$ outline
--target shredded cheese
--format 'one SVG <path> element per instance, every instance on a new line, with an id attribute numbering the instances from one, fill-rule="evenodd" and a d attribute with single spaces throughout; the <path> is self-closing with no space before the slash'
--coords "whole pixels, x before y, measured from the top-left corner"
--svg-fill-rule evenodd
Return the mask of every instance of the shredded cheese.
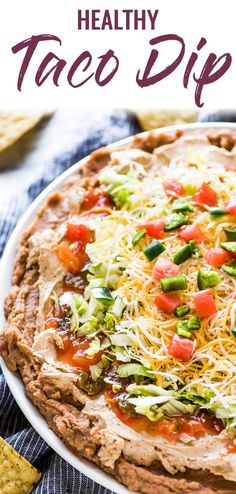
<path id="1" fill-rule="evenodd" d="M 105 268 L 105 281 L 108 285 L 113 273 L 120 273 L 117 282 L 113 287 L 126 304 L 121 320 L 117 325 L 116 330 L 125 332 L 133 338 L 133 347 L 130 351 L 132 356 L 138 360 L 145 359 L 155 376 L 158 385 L 165 386 L 167 381 L 178 382 L 188 390 L 196 388 L 200 393 L 203 388 L 213 390 L 216 401 L 226 407 L 231 403 L 235 403 L 236 389 L 236 341 L 231 330 L 235 326 L 236 306 L 236 279 L 228 275 L 220 269 L 212 268 L 219 274 L 220 284 L 212 289 L 217 308 L 217 314 L 213 317 L 201 319 L 201 328 L 194 332 L 195 350 L 193 357 L 189 362 L 182 362 L 168 356 L 168 347 L 176 327 L 176 318 L 159 310 L 154 302 L 156 296 L 161 291 L 160 284 L 154 281 L 151 274 L 155 261 L 149 262 L 142 252 L 152 240 L 147 235 L 141 239 L 137 246 L 132 246 L 132 239 L 137 232 L 137 225 L 168 215 L 173 200 L 165 195 L 162 183 L 167 177 L 177 179 L 184 185 L 194 185 L 199 186 L 206 181 L 218 194 L 218 206 L 222 208 L 228 197 L 236 197 L 236 174 L 231 170 L 226 170 L 222 164 L 212 166 L 202 158 L 195 163 L 185 158 L 189 152 L 179 160 L 173 159 L 166 165 L 158 166 L 158 160 L 150 160 L 152 166 L 148 171 L 139 164 L 126 160 L 125 165 L 133 174 L 136 169 L 143 178 L 130 180 L 128 188 L 131 192 L 129 209 L 114 210 L 109 216 L 102 218 L 95 229 L 96 239 L 94 243 L 87 246 L 87 251 L 93 263 L 102 263 Z M 209 207 L 197 205 L 190 194 L 184 198 L 194 206 L 194 212 L 190 214 L 190 222 L 199 225 L 205 236 L 205 241 L 198 244 L 204 255 L 211 247 L 218 247 L 225 238 L 224 229 L 235 226 L 235 217 L 228 215 L 215 220 L 210 219 Z M 188 289 L 178 293 L 183 304 L 188 304 L 194 312 L 192 295 L 198 291 L 196 279 L 198 269 L 212 269 L 204 258 L 192 258 L 180 265 L 180 274 L 186 276 Z M 173 261 L 173 254 L 184 245 L 176 230 L 165 234 L 161 240 L 167 250 L 161 255 Z M 113 167 L 118 174 L 124 167 L 124 163 L 117 162 Z"/>

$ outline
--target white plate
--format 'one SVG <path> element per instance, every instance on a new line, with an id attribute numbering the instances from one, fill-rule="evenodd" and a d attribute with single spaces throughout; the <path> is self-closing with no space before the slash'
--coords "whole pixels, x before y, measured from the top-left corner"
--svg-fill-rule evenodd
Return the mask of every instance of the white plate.
<path id="1" fill-rule="evenodd" d="M 24 414 L 33 427 L 48 444 L 55 451 L 65 460 L 79 471 L 99 484 L 113 491 L 118 494 L 131 494 L 131 492 L 115 480 L 94 465 L 84 460 L 80 460 L 75 454 L 73 454 L 48 426 L 46 421 L 41 415 L 36 408 L 26 397 L 24 391 L 24 386 L 20 377 L 9 370 L 2 359 L 0 359 L 1 366 L 7 382 L 12 393 L 16 401 Z M 28 209 L 19 222 L 9 240 L 0 263 L 0 328 L 3 329 L 5 323 L 5 319 L 3 307 L 3 302 L 7 292 L 11 286 L 12 267 L 14 262 L 18 243 L 24 230 L 29 226 L 35 217 L 40 207 L 51 193 L 61 188 L 67 179 L 86 163 L 87 157 L 74 165 L 55 180 L 41 193 Z M 189 130 L 194 129 L 219 129 L 224 128 L 236 130 L 236 124 L 226 123 L 208 123 L 204 124 L 200 124 L 178 125 L 157 129 L 157 133 L 173 131 L 177 129 Z M 115 147 L 118 145 L 127 143 L 133 137 L 129 137 L 108 147 Z M 147 132 L 141 134 L 144 136 Z"/>

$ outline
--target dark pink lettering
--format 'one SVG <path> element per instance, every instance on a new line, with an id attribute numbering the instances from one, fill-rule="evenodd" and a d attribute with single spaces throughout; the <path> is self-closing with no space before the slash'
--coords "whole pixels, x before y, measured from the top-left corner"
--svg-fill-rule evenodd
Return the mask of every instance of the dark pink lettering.
<path id="1" fill-rule="evenodd" d="M 198 58 L 198 54 L 195 52 L 193 52 L 190 57 L 187 65 L 185 71 L 183 81 L 184 87 L 187 88 L 188 86 L 189 78 L 193 68 Z M 197 50 L 200 51 L 202 47 L 206 45 L 207 42 L 205 38 L 201 38 L 197 46 Z"/>
<path id="2" fill-rule="evenodd" d="M 162 35 L 154 38 L 150 41 L 150 45 L 156 45 L 168 41 L 175 41 L 180 44 L 180 50 L 179 54 L 175 60 L 158 73 L 152 76 L 150 74 L 159 55 L 159 50 L 152 50 L 146 66 L 142 77 L 140 77 L 140 68 L 136 77 L 136 81 L 140 87 L 146 87 L 155 84 L 169 75 L 176 69 L 181 62 L 184 56 L 185 50 L 185 44 L 182 38 L 177 35 L 173 34 L 166 35 Z"/>
<path id="3" fill-rule="evenodd" d="M 204 86 L 212 83 L 216 81 L 223 76 L 230 66 L 232 62 L 232 58 L 230 53 L 226 53 L 217 58 L 216 54 L 210 53 L 202 69 L 200 76 L 198 77 L 194 74 L 193 78 L 197 84 L 195 94 L 195 102 L 198 107 L 201 107 L 205 104 L 201 100 L 202 93 Z M 212 70 L 218 66 L 221 61 L 223 62 L 218 69 L 214 71 Z"/>
<path id="4" fill-rule="evenodd" d="M 109 83 L 116 73 L 119 67 L 119 61 L 115 54 L 113 50 L 108 50 L 105 54 L 99 57 L 101 60 L 95 74 L 95 79 L 96 83 L 100 86 L 104 86 Z M 102 80 L 101 81 L 102 74 L 105 68 L 112 59 L 115 63 L 114 67 L 108 75 Z"/>
<path id="5" fill-rule="evenodd" d="M 81 87 L 84 84 L 94 75 L 93 71 L 87 78 L 80 82 L 76 84 L 73 82 L 73 78 L 80 65 L 84 62 L 86 62 L 83 68 L 82 67 L 82 72 L 86 72 L 87 70 L 90 66 L 92 62 L 92 56 L 89 51 L 85 51 L 77 58 L 69 70 L 67 78 L 70 85 L 75 88 Z"/>
<path id="6" fill-rule="evenodd" d="M 61 42 L 60 38 L 54 35 L 46 34 L 40 34 L 42 35 L 33 36 L 30 38 L 24 40 L 12 47 L 12 51 L 14 54 L 17 53 L 26 47 L 26 52 L 21 65 L 18 78 L 17 85 L 18 90 L 21 91 L 22 86 L 25 75 L 31 60 L 36 49 L 39 43 L 43 41 L 57 41 L 61 46 Z"/>
<path id="7" fill-rule="evenodd" d="M 36 85 L 41 86 L 49 76 L 50 74 L 54 72 L 53 77 L 53 83 L 57 86 L 59 86 L 59 79 L 60 75 L 66 64 L 66 61 L 58 57 L 53 53 L 51 52 L 47 54 L 47 55 L 42 62 L 39 67 L 36 73 L 35 79 Z M 47 67 L 53 60 L 57 60 L 57 61 L 44 75 L 44 72 Z"/>

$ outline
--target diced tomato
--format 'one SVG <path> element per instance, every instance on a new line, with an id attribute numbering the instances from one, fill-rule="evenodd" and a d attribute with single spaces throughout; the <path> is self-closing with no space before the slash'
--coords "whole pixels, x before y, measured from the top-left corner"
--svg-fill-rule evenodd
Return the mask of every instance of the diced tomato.
<path id="1" fill-rule="evenodd" d="M 60 260 L 69 272 L 74 274 L 78 273 L 89 259 L 89 258 L 85 251 L 84 250 L 78 251 L 72 251 L 69 246 L 70 245 L 66 242 L 62 242 L 57 248 L 56 252 Z"/>
<path id="2" fill-rule="evenodd" d="M 93 239 L 92 233 L 87 226 L 83 224 L 69 223 L 67 225 L 67 237 L 69 241 L 73 242 L 78 241 L 86 245 L 87 243 L 92 241 Z"/>
<path id="3" fill-rule="evenodd" d="M 153 238 L 157 239 L 161 238 L 162 235 L 164 231 L 164 226 L 165 222 L 164 219 L 160 218 L 160 219 L 155 220 L 138 226 L 137 228 L 138 230 L 145 229 L 147 233 L 147 235 L 151 236 Z"/>
<path id="4" fill-rule="evenodd" d="M 183 186 L 178 180 L 172 179 L 174 180 L 168 180 L 163 183 L 163 185 L 165 192 L 168 197 L 172 197 L 181 196 L 185 195 L 185 191 Z"/>
<path id="5" fill-rule="evenodd" d="M 205 256 L 206 261 L 212 266 L 216 268 L 220 268 L 223 264 L 230 260 L 230 256 L 229 253 L 222 248 L 220 247 L 215 247 L 217 248 L 213 248 L 209 249 L 209 250 Z"/>
<path id="6" fill-rule="evenodd" d="M 72 359 L 74 363 L 74 364 L 78 366 L 84 370 L 89 370 L 89 368 L 93 365 L 97 364 L 101 358 L 101 356 L 103 352 L 99 352 L 92 358 L 88 358 L 87 353 L 90 343 L 89 341 L 85 339 L 85 340 L 80 342 L 79 346 L 76 352 L 73 356 Z"/>
<path id="7" fill-rule="evenodd" d="M 236 200 L 232 198 L 233 199 L 231 199 L 225 203 L 224 210 L 228 213 L 232 215 L 236 215 Z"/>
<path id="8" fill-rule="evenodd" d="M 197 312 L 198 316 L 202 318 L 205 317 L 209 317 L 213 315 L 217 312 L 217 309 L 211 289 L 207 289 L 199 292 L 194 295 L 193 296 L 194 303 L 196 312 Z"/>
<path id="9" fill-rule="evenodd" d="M 180 305 L 181 305 L 181 301 L 179 297 L 176 295 L 172 293 L 159 293 L 156 298 L 155 302 L 158 308 L 164 311 L 164 312 L 168 314 L 172 314 L 176 308 Z"/>
<path id="10" fill-rule="evenodd" d="M 177 275 L 179 271 L 179 267 L 170 260 L 166 259 L 163 257 L 159 257 L 154 266 L 153 267 L 152 274 L 152 278 L 156 281 L 158 281 L 162 278 L 169 276 L 173 276 Z"/>
<path id="11" fill-rule="evenodd" d="M 198 242 L 200 242 L 204 240 L 204 235 L 201 229 L 198 225 L 193 224 L 183 228 L 179 233 L 179 236 L 185 240 L 186 241 L 195 240 Z"/>
<path id="12" fill-rule="evenodd" d="M 171 342 L 168 348 L 168 354 L 173 357 L 178 359 L 179 360 L 186 362 L 190 360 L 193 354 L 194 350 L 194 345 L 193 341 L 187 338 L 177 335 L 179 334 L 173 334 Z"/>
<path id="13" fill-rule="evenodd" d="M 101 190 L 96 188 L 90 187 L 86 193 L 82 206 L 82 211 L 88 211 L 95 207 L 109 207 L 113 206 L 111 198 Z"/>
<path id="14" fill-rule="evenodd" d="M 86 339 L 77 340 L 79 339 L 73 339 L 69 336 L 65 336 L 63 339 L 64 347 L 63 349 L 57 349 L 57 354 L 58 360 L 62 361 L 72 366 L 77 367 L 87 372 L 91 366 L 96 364 L 101 360 L 102 351 L 98 352 L 93 358 L 88 358 L 87 353 L 91 340 Z"/>
<path id="15" fill-rule="evenodd" d="M 193 197 L 194 201 L 200 204 L 205 204 L 212 207 L 217 205 L 217 194 L 207 183 L 203 183 L 199 189 Z"/>

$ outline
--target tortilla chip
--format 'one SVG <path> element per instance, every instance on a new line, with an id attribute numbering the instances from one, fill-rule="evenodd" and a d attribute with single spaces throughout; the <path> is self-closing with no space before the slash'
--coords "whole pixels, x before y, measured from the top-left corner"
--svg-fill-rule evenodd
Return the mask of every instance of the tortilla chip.
<path id="1" fill-rule="evenodd" d="M 141 110 L 136 111 L 137 116 L 143 129 L 146 130 L 177 124 L 190 123 L 197 121 L 198 112 L 194 110 L 164 110 L 160 109 L 152 110 Z"/>
<path id="2" fill-rule="evenodd" d="M 34 487 L 41 477 L 41 475 L 26 459 L 22 457 L 5 441 L 0 437 L 0 494 L 30 494 Z"/>
<path id="3" fill-rule="evenodd" d="M 45 113 L 37 111 L 32 112 L 28 111 L 23 111 L 19 112 L 15 111 L 0 111 L 0 152 L 4 150 L 10 146 L 27 132 L 37 125 L 41 119 L 45 116 Z"/>

